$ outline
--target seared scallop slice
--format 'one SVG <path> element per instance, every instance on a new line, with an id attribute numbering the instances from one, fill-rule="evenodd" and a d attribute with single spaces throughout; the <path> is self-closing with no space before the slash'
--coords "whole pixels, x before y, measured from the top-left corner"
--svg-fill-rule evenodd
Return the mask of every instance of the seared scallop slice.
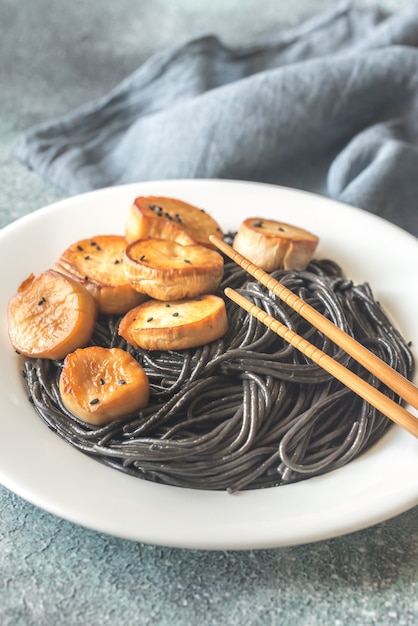
<path id="1" fill-rule="evenodd" d="M 65 359 L 59 382 L 59 389 L 62 400 L 67 409 L 75 416 L 89 423 L 96 425 L 103 425 L 115 420 L 135 413 L 148 405 L 150 394 L 149 380 L 145 372 L 138 362 L 124 350 L 117 348 L 110 349 L 95 346 L 77 350 L 68 355 Z"/>
<path id="2" fill-rule="evenodd" d="M 127 313 L 122 319 L 119 326 L 119 334 L 133 347 L 151 350 L 179 350 L 204 345 L 222 337 L 227 332 L 228 323 L 225 304 L 222 298 L 211 294 L 205 294 L 194 299 L 185 299 L 168 302 L 150 300 Z"/>
<path id="3" fill-rule="evenodd" d="M 55 269 L 69 276 L 82 283 L 91 293 L 97 302 L 101 313 L 108 314 L 123 314 L 131 308 L 146 300 L 132 286 L 127 279 L 123 265 L 123 257 L 127 242 L 124 236 L 116 235 L 100 235 L 94 237 L 77 241 L 65 250 L 55 264 Z"/>
<path id="4" fill-rule="evenodd" d="M 173 240 L 183 245 L 198 243 L 208 246 L 213 247 L 209 240 L 209 235 L 223 236 L 220 226 L 210 214 L 195 206 L 174 198 L 155 196 L 142 196 L 136 198 L 129 211 L 126 226 L 126 237 L 129 242 L 149 237 Z"/>
<path id="5" fill-rule="evenodd" d="M 10 299 L 8 307 L 8 330 L 11 343 L 15 350 L 25 356 L 36 358 L 62 359 L 70 352 L 88 343 L 93 333 L 97 316 L 97 305 L 93 297 L 83 285 L 73 279 L 53 270 L 49 270 L 37 276 L 31 274 L 19 287 L 17 293 Z"/>
<path id="6" fill-rule="evenodd" d="M 223 257 L 217 252 L 201 245 L 182 245 L 170 240 L 156 239 L 146 239 L 133 242 L 127 246 L 124 256 L 124 266 L 127 277 L 134 289 L 155 299 L 167 301 L 185 298 L 192 298 L 203 293 L 214 292 L 220 284 L 223 274 Z"/>
<path id="7" fill-rule="evenodd" d="M 300 270 L 305 268 L 310 262 L 317 247 L 319 240 L 317 236 L 301 228 L 270 219 L 256 218 L 247 218 L 240 226 L 233 242 L 233 248 L 249 260 L 266 271 L 271 271 L 282 268 Z"/>

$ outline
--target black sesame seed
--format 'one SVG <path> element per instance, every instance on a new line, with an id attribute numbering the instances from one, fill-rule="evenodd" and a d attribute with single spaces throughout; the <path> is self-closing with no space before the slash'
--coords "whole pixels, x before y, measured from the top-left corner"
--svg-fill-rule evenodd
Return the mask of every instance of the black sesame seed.
<path id="1" fill-rule="evenodd" d="M 100 384 L 103 385 L 105 384 L 105 382 L 103 378 L 100 378 Z"/>
<path id="2" fill-rule="evenodd" d="M 145 321 L 150 322 L 153 320 L 153 317 L 150 317 Z"/>
<path id="3" fill-rule="evenodd" d="M 96 246 L 97 245 L 95 241 L 94 240 L 90 242 L 91 247 L 92 246 Z"/>
<path id="4" fill-rule="evenodd" d="M 77 245 L 77 249 L 80 251 L 83 251 L 83 247 L 81 245 Z"/>
<path id="5" fill-rule="evenodd" d="M 279 226 L 278 229 L 278 231 L 283 232 L 285 232 L 285 229 L 283 227 Z"/>
<path id="6" fill-rule="evenodd" d="M 120 385 L 125 385 L 126 383 L 126 381 L 122 379 L 121 379 L 117 381 L 117 384 Z"/>
<path id="7" fill-rule="evenodd" d="M 189 264 L 192 262 L 188 259 L 184 259 L 184 262 Z"/>
<path id="8" fill-rule="evenodd" d="M 253 227 L 257 227 L 256 228 L 262 227 L 263 223 L 262 221 L 258 221 L 253 223 Z"/>
<path id="9" fill-rule="evenodd" d="M 97 398 L 95 398 L 91 400 L 89 404 L 92 405 L 98 404 L 99 403 L 99 399 Z"/>
<path id="10" fill-rule="evenodd" d="M 145 254 L 144 254 L 140 257 L 140 261 L 146 260 L 145 259 Z"/>
<path id="11" fill-rule="evenodd" d="M 86 275 L 85 277 L 84 275 L 84 281 L 88 281 L 89 279 L 90 278 Z"/>
<path id="12" fill-rule="evenodd" d="M 120 263 L 122 261 L 118 259 L 117 258 L 114 262 L 115 265 Z"/>
<path id="13" fill-rule="evenodd" d="M 40 306 L 46 302 L 46 301 L 45 297 L 43 297 L 38 301 L 38 305 Z"/>
<path id="14" fill-rule="evenodd" d="M 174 312 L 173 315 L 173 317 L 178 317 L 179 316 L 179 312 Z"/>
<path id="15" fill-rule="evenodd" d="M 103 249 L 98 245 L 96 243 L 96 249 L 97 251 L 101 251 Z"/>
<path id="16" fill-rule="evenodd" d="M 172 220 L 173 220 L 172 216 L 169 214 L 171 213 L 165 212 L 164 215 L 167 219 Z"/>
<path id="17" fill-rule="evenodd" d="M 90 257 L 91 256 L 87 255 L 85 256 L 84 257 L 85 261 L 86 260 L 90 259 Z"/>

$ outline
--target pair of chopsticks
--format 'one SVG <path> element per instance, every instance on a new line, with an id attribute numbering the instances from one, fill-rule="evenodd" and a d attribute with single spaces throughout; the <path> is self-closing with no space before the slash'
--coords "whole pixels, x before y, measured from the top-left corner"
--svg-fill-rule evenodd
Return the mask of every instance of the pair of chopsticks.
<path id="1" fill-rule="evenodd" d="M 410 381 L 326 318 L 318 311 L 305 302 L 263 270 L 251 262 L 218 237 L 210 236 L 210 242 L 255 278 L 305 319 L 357 361 L 367 370 L 373 374 L 402 399 L 418 410 L 418 388 Z M 332 358 L 271 316 L 231 288 L 227 287 L 224 293 L 233 301 L 272 330 L 290 344 L 345 385 L 391 420 L 418 438 L 418 418 Z"/>

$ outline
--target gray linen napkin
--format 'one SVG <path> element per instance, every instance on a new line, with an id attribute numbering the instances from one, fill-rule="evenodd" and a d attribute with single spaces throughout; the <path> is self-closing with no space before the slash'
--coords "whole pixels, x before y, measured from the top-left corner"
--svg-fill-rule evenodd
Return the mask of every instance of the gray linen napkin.
<path id="1" fill-rule="evenodd" d="M 373 212 L 418 235 L 418 5 L 414 2 L 404 10 L 384 19 L 374 10 L 358 10 L 347 4 L 300 27 L 280 32 L 275 39 L 251 48 L 228 49 L 214 36 L 207 36 L 156 54 L 104 98 L 81 108 L 63 118 L 31 129 L 20 138 L 16 147 L 17 158 L 67 193 L 74 194 L 101 187 L 138 181 L 180 178 L 222 178 L 261 181 L 314 191 Z"/>

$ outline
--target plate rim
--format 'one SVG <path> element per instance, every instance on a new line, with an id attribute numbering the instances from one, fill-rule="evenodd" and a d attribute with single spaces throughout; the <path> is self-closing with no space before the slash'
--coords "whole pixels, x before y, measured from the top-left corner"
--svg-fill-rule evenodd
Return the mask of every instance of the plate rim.
<path id="1" fill-rule="evenodd" d="M 276 537 L 273 531 L 258 540 L 235 537 L 229 532 L 225 536 L 203 540 L 198 534 L 186 539 L 178 530 L 175 535 L 164 537 L 161 533 L 137 528 L 132 531 L 110 520 L 105 524 L 97 523 L 94 514 L 82 515 L 62 503 L 50 502 L 47 497 L 34 493 L 5 470 L 0 459 L 0 479 L 5 487 L 36 506 L 70 521 L 98 531 L 128 539 L 175 547 L 209 549 L 244 549 L 267 548 L 313 542 L 353 532 L 388 519 L 413 507 L 418 503 L 418 481 L 415 494 L 411 488 L 407 493 L 400 493 L 388 510 L 380 510 L 375 515 L 369 514 L 356 522 L 340 520 L 333 528 L 318 529 L 309 533 L 299 529 L 286 534 L 283 529 Z M 232 196 L 241 189 L 262 191 L 268 189 L 269 193 L 287 195 L 330 206 L 336 205 L 367 223 L 377 225 L 384 231 L 396 234 L 418 250 L 418 240 L 411 234 L 381 217 L 362 210 L 313 193 L 265 183 L 220 179 L 178 179 L 165 181 L 148 181 L 105 188 L 58 200 L 12 222 L 0 230 L 0 247 L 5 238 L 13 237 L 15 232 L 30 227 L 47 218 L 49 214 L 58 214 L 81 200 L 98 199 L 114 194 L 118 196 L 121 192 L 128 194 L 131 190 L 154 189 L 154 195 L 164 195 L 161 191 L 155 193 L 155 189 L 188 187 L 194 193 L 206 187 L 233 190 Z M 394 427 L 383 440 L 405 438 L 398 427 Z M 100 469 L 119 474 L 124 481 L 135 481 L 135 485 L 139 479 L 127 476 L 100 464 Z M 293 487 L 294 491 L 299 491 L 305 496 L 306 488 L 291 485 L 272 489 L 288 489 Z M 212 492 L 200 492 L 209 496 L 209 500 L 225 500 L 224 494 L 220 497 Z M 314 484 L 310 481 L 320 482 L 324 477 L 312 479 L 298 485 Z M 167 487 L 148 483 L 166 494 Z M 251 499 L 265 503 L 264 493 Z M 93 473 L 97 475 L 97 461 L 84 457 L 96 467 Z M 174 494 L 179 488 L 168 487 L 170 494 Z M 196 502 L 202 498 L 193 496 Z M 119 479 L 111 482 L 119 484 Z M 87 466 L 82 462 L 83 469 Z M 238 497 L 242 499 L 242 493 Z"/>

